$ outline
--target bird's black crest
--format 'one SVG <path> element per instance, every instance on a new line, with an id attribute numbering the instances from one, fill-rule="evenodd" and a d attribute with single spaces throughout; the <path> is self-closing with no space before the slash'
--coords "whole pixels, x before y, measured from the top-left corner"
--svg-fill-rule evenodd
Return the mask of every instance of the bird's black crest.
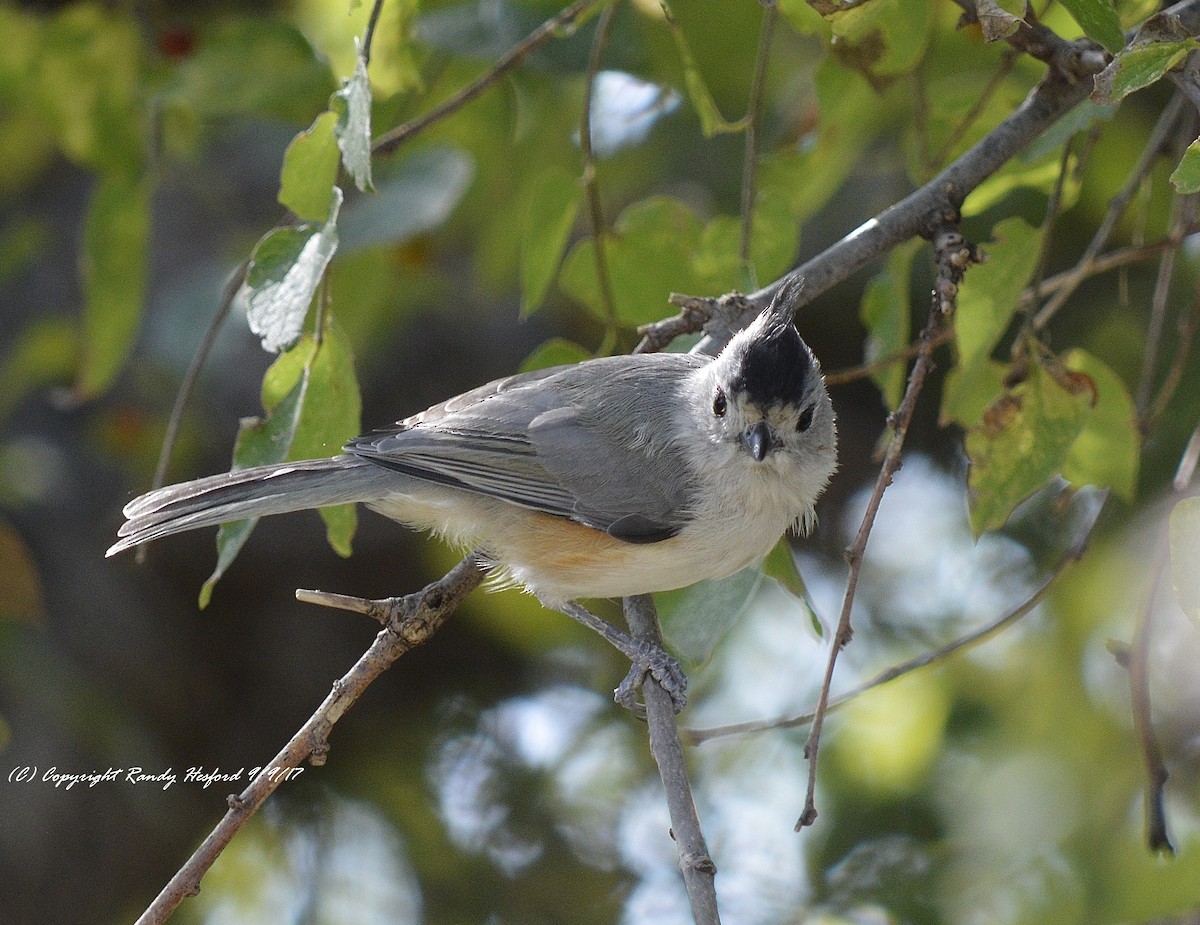
<path id="1" fill-rule="evenodd" d="M 750 341 L 741 362 L 735 371 L 730 385 L 733 390 L 744 392 L 750 400 L 762 408 L 775 404 L 798 404 L 804 395 L 804 386 L 811 363 L 810 356 L 793 324 L 788 320 L 776 317 L 767 319 L 764 330 Z"/>

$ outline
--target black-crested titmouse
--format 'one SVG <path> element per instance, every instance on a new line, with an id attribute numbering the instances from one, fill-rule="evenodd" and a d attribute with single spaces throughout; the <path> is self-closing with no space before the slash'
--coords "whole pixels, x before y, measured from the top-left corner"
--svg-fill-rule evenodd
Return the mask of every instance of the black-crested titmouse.
<path id="1" fill-rule="evenodd" d="M 666 590 L 732 574 L 767 554 L 788 528 L 804 533 L 814 522 L 814 505 L 836 467 L 836 418 L 816 359 L 791 322 L 792 287 L 785 285 L 768 308 L 716 357 L 671 353 L 608 357 L 511 376 L 489 383 L 347 444 L 337 457 L 244 469 L 158 489 L 131 501 L 110 554 L 178 532 L 248 518 L 353 502 L 361 503 L 393 519 L 486 551 L 502 584 L 522 586 L 547 604 L 596 629 L 636 661 L 647 654 L 575 602 L 578 598 L 621 597 Z"/>

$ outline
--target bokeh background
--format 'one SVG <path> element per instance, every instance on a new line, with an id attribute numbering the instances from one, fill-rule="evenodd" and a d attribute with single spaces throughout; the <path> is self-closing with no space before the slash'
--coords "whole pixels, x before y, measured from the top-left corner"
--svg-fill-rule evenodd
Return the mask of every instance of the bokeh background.
<path id="1" fill-rule="evenodd" d="M 351 69 L 366 5 L 303 0 L 292 3 L 25 4 L 0 6 L 0 405 L 0 915 L 7 922 L 131 922 L 224 813 L 226 797 L 289 738 L 374 637 L 369 620 L 295 602 L 298 586 L 380 598 L 421 588 L 455 561 L 456 552 L 364 512 L 349 560 L 335 555 L 311 512 L 263 521 L 202 612 L 196 597 L 215 560 L 211 530 L 157 542 L 143 561 L 104 558 L 127 500 L 148 487 L 174 396 L 233 270 L 283 213 L 276 200 L 282 152 Z M 1108 502 L 1087 553 L 1034 611 L 983 646 L 858 697 L 828 721 L 815 828 L 792 832 L 805 793 L 804 727 L 716 738 L 689 752 L 726 922 L 1020 923 L 1185 922 L 1200 914 L 1197 766 L 1200 737 L 1200 634 L 1160 581 L 1151 664 L 1157 728 L 1173 772 L 1166 796 L 1174 858 L 1146 848 L 1143 769 L 1121 659 L 1154 587 L 1173 471 L 1200 410 L 1194 360 L 1146 445 L 1135 499 Z M 660 788 L 640 724 L 610 703 L 625 666 L 594 638 L 519 593 L 476 594 L 429 644 L 403 657 L 334 729 L 328 762 L 283 785 L 175 916 L 177 922 L 674 923 L 688 920 Z M 560 283 L 536 306 L 522 305 L 520 240 L 529 191 L 546 169 L 580 169 L 577 129 L 594 19 L 554 41 L 465 110 L 376 166 L 379 195 L 348 200 L 332 280 L 332 309 L 356 353 L 364 428 L 385 424 L 524 364 L 551 338 L 627 351 L 635 341 L 628 319 L 613 327 Z M 833 59 L 797 4 L 783 4 L 767 76 L 763 150 L 782 154 L 762 183 L 787 188 L 798 236 L 774 242 L 776 273 L 837 240 L 921 182 L 919 113 L 964 112 L 1000 67 L 1007 67 L 978 124 L 945 151 L 961 151 L 1021 99 L 1042 70 L 955 26 L 957 6 L 913 1 L 899 6 L 918 31 L 897 44 L 886 80 L 846 71 L 844 91 L 819 97 Z M 1003 615 L 1031 594 L 1097 515 L 1099 492 L 1046 491 L 1022 507 L 1006 529 L 975 539 L 968 527 L 961 431 L 937 426 L 937 375 L 918 413 L 905 463 L 879 513 L 836 692 Z M 819 530 L 793 547 L 816 611 L 757 571 L 663 599 L 668 634 L 690 665 L 692 703 L 680 720 L 691 728 L 796 715 L 813 704 L 846 574 L 841 554 L 859 524 L 887 414 L 876 386 L 863 379 L 833 389 L 841 429 L 841 471 L 820 506 Z M 744 136 L 703 133 L 674 38 L 653 5 L 634 1 L 618 11 L 593 112 L 601 189 L 610 221 L 647 196 L 672 197 L 696 223 L 737 214 Z M 557 6 L 535 1 L 460 3 L 386 3 L 372 68 L 377 131 L 400 124 L 482 72 Z M 97 183 L 131 164 L 153 182 L 144 305 L 128 355 L 104 387 L 85 391 L 88 213 Z M 199 378 L 169 470 L 173 481 L 227 469 L 240 418 L 261 414 L 259 385 L 270 360 L 235 309 Z M 1158 88 L 1130 99 L 1087 139 L 1075 197 L 1055 229 L 1048 270 L 1073 263 L 1133 164 L 1167 94 Z M 1084 345 L 1136 385 L 1154 264 L 1090 280 L 1054 323 L 1054 347 Z M 759 3 L 674 3 L 693 59 L 721 113 L 744 112 L 759 40 Z M 817 300 L 798 324 L 829 371 L 863 362 L 865 334 L 858 307 L 875 266 Z M 670 243 L 696 231 L 662 226 L 675 205 L 650 214 L 665 243 L 641 295 L 659 318 L 671 289 L 714 295 L 740 283 L 711 270 L 679 276 Z M 1008 213 L 1040 222 L 1050 192 L 1031 179 L 963 226 L 977 242 Z M 1154 233 L 1167 213 L 1166 162 L 1149 176 L 1119 239 Z M 45 775 L 109 770 L 176 774 L 174 786 L 123 780 L 55 786 Z M 1181 249 L 1170 312 L 1183 318 L 1196 300 L 1193 250 Z M 908 286 L 918 319 L 928 303 L 928 253 L 918 254 Z M 238 785 L 185 782 L 188 768 L 243 775 Z M 1061 9 L 1047 21 L 1078 35 Z M 581 210 L 571 237 L 589 233 Z"/>

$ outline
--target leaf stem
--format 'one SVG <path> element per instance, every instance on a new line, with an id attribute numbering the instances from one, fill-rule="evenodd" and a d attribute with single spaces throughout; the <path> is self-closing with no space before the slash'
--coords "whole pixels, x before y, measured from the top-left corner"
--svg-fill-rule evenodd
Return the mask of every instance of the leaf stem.
<path id="1" fill-rule="evenodd" d="M 374 35 L 380 16 L 384 0 L 374 0 L 370 14 L 364 32 L 360 54 L 363 60 L 364 66 L 369 66 L 371 57 Z"/>

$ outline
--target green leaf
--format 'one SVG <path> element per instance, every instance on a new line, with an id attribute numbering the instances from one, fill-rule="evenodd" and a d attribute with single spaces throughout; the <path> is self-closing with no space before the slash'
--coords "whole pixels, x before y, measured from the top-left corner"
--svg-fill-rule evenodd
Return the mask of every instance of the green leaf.
<path id="1" fill-rule="evenodd" d="M 759 195 L 755 208 L 751 232 L 749 280 L 740 259 L 742 224 L 739 216 L 717 216 L 706 225 L 693 259 L 698 291 L 721 292 L 736 289 L 747 292 L 758 288 L 758 281 L 776 279 L 792 265 L 799 243 L 799 226 L 785 198 Z"/>
<path id="2" fill-rule="evenodd" d="M 337 189 L 329 220 L 323 224 L 307 223 L 273 230 L 260 240 L 250 260 L 243 290 L 247 303 L 247 318 L 251 330 L 262 339 L 263 349 L 276 353 L 296 342 L 300 335 L 309 306 L 338 243 L 336 224 L 342 193 Z"/>
<path id="3" fill-rule="evenodd" d="M 1092 99 L 1100 103 L 1110 103 L 1119 101 L 1128 95 L 1160 80 L 1167 72 L 1181 63 L 1191 51 L 1200 48 L 1200 40 L 1191 38 L 1174 41 L 1152 41 L 1133 45 L 1118 54 L 1114 59 L 1096 78 Z"/>
<path id="4" fill-rule="evenodd" d="M 1122 498 L 1131 501 L 1135 492 L 1141 448 L 1141 441 L 1134 404 L 1123 381 L 1105 364 L 1082 349 L 1068 351 L 1062 358 L 1063 364 L 1073 373 L 1086 376 L 1094 390 L 1094 403 L 1084 428 L 1071 446 L 1061 474 L 1075 486 L 1092 485 L 1110 488 Z"/>
<path id="5" fill-rule="evenodd" d="M 46 612 L 43 576 L 39 572 L 35 558 L 15 528 L 6 519 L 0 519 L 0 621 L 15 620 L 32 624 L 40 624 L 45 620 Z"/>
<path id="6" fill-rule="evenodd" d="M 625 324 L 636 326 L 656 320 L 669 313 L 667 298 L 672 291 L 698 292 L 691 261 L 700 241 L 702 226 L 693 211 L 682 202 L 668 197 L 654 197 L 629 206 L 616 221 L 613 234 L 605 238 L 605 250 L 618 319 Z M 605 316 L 596 274 L 593 238 L 578 243 L 570 252 L 561 269 L 559 282 L 566 293 L 588 307 L 602 320 Z"/>
<path id="7" fill-rule="evenodd" d="M 988 359 L 983 362 L 973 364 L 968 370 L 958 366 L 950 370 L 946 377 L 940 414 L 940 421 L 943 426 L 951 422 L 955 422 L 965 427 L 973 427 L 981 421 L 985 412 L 1004 391 L 1004 381 L 1010 370 L 1010 365 Z"/>
<path id="8" fill-rule="evenodd" d="M 5 283 L 17 274 L 34 265 L 38 258 L 46 252 L 52 243 L 52 235 L 51 226 L 46 218 L 30 216 L 13 216 L 4 229 L 0 230 L 0 283 Z"/>
<path id="9" fill-rule="evenodd" d="M 817 638 L 825 638 L 827 631 L 806 584 L 797 566 L 789 538 L 785 534 L 764 560 L 761 567 L 764 576 L 774 581 L 784 590 L 803 604 L 809 615 L 811 628 Z"/>
<path id="10" fill-rule="evenodd" d="M 337 114 L 336 137 L 342 156 L 342 163 L 360 191 L 373 190 L 371 171 L 371 110 L 372 94 L 365 61 L 360 51 L 356 57 L 356 71 L 331 98 L 330 109 Z"/>
<path id="11" fill-rule="evenodd" d="M 423 71 L 427 63 L 427 46 L 416 40 L 417 23 L 421 4 L 420 0 L 393 0 L 384 4 L 377 24 L 370 62 L 371 82 L 376 94 L 384 99 L 409 91 L 423 91 Z M 393 41 L 379 41 L 380 37 L 393 37 Z"/>
<path id="12" fill-rule="evenodd" d="M 1005 393 L 984 414 L 982 423 L 967 434 L 965 444 L 970 463 L 968 494 L 971 525 L 976 535 L 1003 526 L 1016 506 L 1046 484 L 1064 469 L 1070 448 L 1086 425 L 1093 397 L 1091 389 L 1071 378 L 1052 375 L 1040 362 L 1032 362 L 1028 378 Z"/>
<path id="13" fill-rule="evenodd" d="M 1074 136 L 1094 129 L 1098 131 L 1102 123 L 1110 122 L 1119 108 L 1116 104 L 1102 105 L 1090 99 L 1084 99 L 1033 142 L 1017 160 L 1035 164 L 1051 154 L 1060 154 L 1062 145 Z"/>
<path id="14" fill-rule="evenodd" d="M 320 342 L 306 334 L 295 346 L 279 356 L 263 376 L 262 396 L 265 418 L 243 418 L 235 446 L 233 470 L 335 455 L 348 440 L 360 431 L 361 400 L 350 347 L 331 317 L 325 325 Z M 222 525 L 217 536 L 218 563 L 200 591 L 200 607 L 208 606 L 214 586 L 235 558 L 257 521 L 257 517 Z M 320 509 L 330 545 L 341 555 L 350 555 L 350 545 L 357 521 L 353 504 Z"/>
<path id="15" fill-rule="evenodd" d="M 1179 195 L 1187 195 L 1200 191 L 1200 137 L 1192 142 L 1186 150 L 1179 164 L 1170 176 L 1170 180 Z"/>
<path id="16" fill-rule="evenodd" d="M 1076 21 L 1087 36 L 1100 44 L 1111 54 L 1117 54 L 1125 45 L 1121 24 L 1114 6 L 1111 0 L 1059 0 Z"/>
<path id="17" fill-rule="evenodd" d="M 846 10 L 834 13 L 830 19 L 835 40 L 831 48 L 843 65 L 857 69 L 876 77 L 893 77 L 912 72 L 923 58 L 930 39 L 934 5 L 926 0 L 874 0 Z"/>
<path id="18" fill-rule="evenodd" d="M 1035 189 L 1048 194 L 1057 183 L 1060 172 L 1064 172 L 1061 152 L 1053 152 L 1037 162 L 1014 159 L 978 186 L 968 197 L 962 209 L 962 216 L 969 217 L 980 215 L 1006 198 L 1017 189 Z M 1066 210 L 1072 207 L 1078 198 L 1082 184 L 1075 158 L 1071 157 L 1065 168 L 1064 180 L 1061 188 L 1060 209 Z"/>
<path id="19" fill-rule="evenodd" d="M 361 401 L 351 347 L 338 325 L 330 317 L 325 324 L 321 341 L 317 344 L 307 334 L 297 347 L 280 357 L 272 367 L 279 366 L 287 357 L 293 362 L 302 361 L 296 378 L 306 381 L 305 400 L 300 408 L 296 428 L 283 460 L 288 461 L 322 458 L 338 454 L 346 443 L 361 431 Z M 272 371 L 265 377 L 263 390 L 264 408 L 269 398 L 283 402 L 288 392 L 281 391 L 295 375 L 291 370 L 280 370 L 280 381 L 268 384 Z"/>
<path id="20" fill-rule="evenodd" d="M 894 248 L 885 267 L 869 284 L 864 294 L 860 310 L 861 317 L 868 331 L 864 349 L 864 360 L 869 363 L 904 350 L 909 344 L 911 322 L 910 275 L 912 259 L 920 245 L 920 240 L 913 240 Z M 879 387 L 887 407 L 894 410 L 898 405 L 904 390 L 907 377 L 907 362 L 899 361 L 871 374 L 872 379 Z"/>
<path id="21" fill-rule="evenodd" d="M 40 107 L 67 157 L 101 171 L 131 176 L 141 173 L 147 147 L 144 111 L 140 101 L 142 53 L 137 24 L 132 17 L 109 12 L 99 4 L 73 4 L 52 18 L 42 33 L 41 49 L 29 87 L 36 91 Z"/>
<path id="22" fill-rule="evenodd" d="M 1035 268 L 1041 245 L 1040 231 L 1029 226 L 1019 217 L 1011 217 L 997 224 L 993 230 L 993 241 L 983 246 L 989 258 L 983 264 L 970 268 L 958 292 L 955 332 L 960 356 L 960 365 L 966 370 L 985 361 L 1007 328 L 1019 303 L 1020 297 Z"/>
<path id="23" fill-rule="evenodd" d="M 306 372 L 309 380 L 306 398 L 287 459 L 292 460 L 328 457 L 337 454 L 347 442 L 361 432 L 361 399 L 351 346 L 331 317 L 326 323 L 322 340 Z M 355 504 L 320 508 L 319 512 L 326 524 L 327 542 L 340 555 L 347 558 L 351 553 L 351 542 L 357 526 L 357 514 Z"/>
<path id="24" fill-rule="evenodd" d="M 715 217 L 705 225 L 693 259 L 693 266 L 699 282 L 697 290 L 707 292 L 727 291 L 731 289 L 750 291 L 756 287 L 746 285 L 742 278 L 742 262 L 740 258 L 741 220 L 736 216 L 721 215 Z"/>
<path id="25" fill-rule="evenodd" d="M 233 470 L 283 462 L 292 443 L 304 397 L 306 382 L 302 376 L 297 378 L 281 400 L 266 409 L 268 413 L 265 418 L 242 418 L 235 446 Z M 258 517 L 221 524 L 216 539 L 218 559 L 213 572 L 201 587 L 198 599 L 200 610 L 207 607 L 216 584 L 234 560 L 257 523 Z M 266 380 L 274 373 L 277 378 L 281 377 L 275 366 L 283 362 L 290 368 L 295 365 L 286 353 L 269 369 L 264 381 L 264 399 L 266 390 Z M 306 357 L 311 357 L 312 349 L 311 341 L 306 340 L 295 346 L 292 352 L 302 351 Z"/>
<path id="26" fill-rule="evenodd" d="M 762 583 L 764 572 L 757 566 L 751 566 L 725 579 L 702 581 L 684 589 L 656 594 L 655 599 L 658 608 L 665 641 L 689 665 L 695 666 L 706 662 L 720 641 L 743 615 Z"/>
<path id="27" fill-rule="evenodd" d="M 743 118 L 733 122 L 726 120 L 719 110 L 696 63 L 682 28 L 673 16 L 667 3 L 663 0 L 661 8 L 673 36 L 684 73 L 684 81 L 690 101 L 700 120 L 702 132 L 707 139 L 719 134 L 740 132 L 744 130 L 747 120 Z"/>
<path id="28" fill-rule="evenodd" d="M 1173 584 L 1179 606 L 1194 623 L 1200 626 L 1200 568 L 1196 567 L 1200 559 L 1200 498 L 1190 497 L 1180 501 L 1174 506 L 1169 519 L 1169 538 L 1172 576 Z"/>
<path id="29" fill-rule="evenodd" d="M 578 178 L 564 167 L 551 166 L 537 174 L 523 196 L 525 207 L 522 215 L 520 261 L 521 289 L 521 314 L 526 317 L 539 307 L 559 267 L 579 207 L 580 185 Z"/>
<path id="30" fill-rule="evenodd" d="M 154 185 L 150 177 L 131 179 L 121 173 L 102 176 L 93 194 L 84 229 L 82 268 L 84 303 L 80 361 L 76 390 L 82 399 L 94 397 L 106 389 L 123 366 L 132 348 L 143 312 L 146 280 L 150 208 Z"/>
<path id="31" fill-rule="evenodd" d="M 20 330 L 7 354 L 0 363 L 0 424 L 9 416 L 23 397 L 32 391 L 54 383 L 65 383 L 76 369 L 79 343 L 79 333 L 75 325 L 62 318 L 49 318 L 31 322 Z"/>
<path id="32" fill-rule="evenodd" d="M 297 28 L 269 18 L 231 18 L 219 20 L 202 33 L 195 52 L 181 62 L 163 96 L 193 109 L 204 119 L 242 115 L 269 117 L 300 125 L 310 122 L 313 113 L 322 110 L 337 87 L 330 70 Z"/>
<path id="33" fill-rule="evenodd" d="M 803 35 L 812 35 L 827 37 L 830 30 L 828 24 L 807 0 L 777 0 L 779 12 L 795 31 Z"/>
<path id="34" fill-rule="evenodd" d="M 334 135 L 337 115 L 328 111 L 319 115 L 309 128 L 295 136 L 284 153 L 278 201 L 302 220 L 323 223 L 328 217 L 333 201 L 339 161 L 338 143 Z"/>
<path id="35" fill-rule="evenodd" d="M 576 342 L 561 338 L 552 338 L 541 345 L 523 361 L 520 368 L 522 372 L 531 371 L 556 366 L 574 364 L 590 358 L 592 354 Z"/>
<path id="36" fill-rule="evenodd" d="M 813 79 L 819 113 L 814 132 L 799 149 L 794 146 L 766 154 L 759 160 L 758 185 L 760 199 L 787 202 L 795 221 L 800 224 L 811 217 L 835 195 L 865 152 L 871 149 L 868 142 L 886 127 L 887 104 L 862 75 L 841 67 L 828 57 L 814 70 Z"/>
<path id="37" fill-rule="evenodd" d="M 405 241 L 438 227 L 445 223 L 468 190 L 475 173 L 474 163 L 469 155 L 457 148 L 437 147 L 423 150 L 406 159 L 387 165 L 374 176 L 376 196 L 359 197 L 348 206 L 339 221 L 340 252 L 347 253 L 382 244 L 393 244 Z"/>

